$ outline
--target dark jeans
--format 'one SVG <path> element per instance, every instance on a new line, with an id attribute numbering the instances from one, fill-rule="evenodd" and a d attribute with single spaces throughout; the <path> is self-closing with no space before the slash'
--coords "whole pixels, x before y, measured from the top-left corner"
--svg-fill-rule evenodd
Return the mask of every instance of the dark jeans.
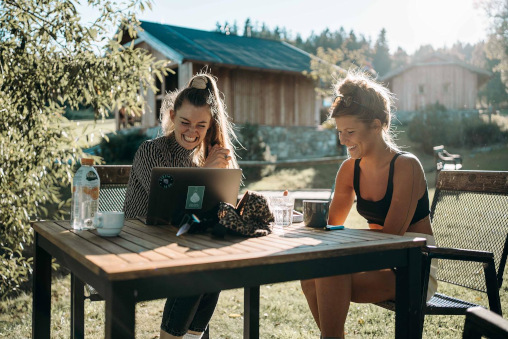
<path id="1" fill-rule="evenodd" d="M 200 295 L 185 297 L 168 298 L 165 305 L 162 319 L 161 328 L 164 331 L 175 336 L 183 336 L 189 330 L 199 332 L 203 332 L 206 328 L 212 316 L 219 298 L 220 291 L 216 293 L 209 293 Z"/>

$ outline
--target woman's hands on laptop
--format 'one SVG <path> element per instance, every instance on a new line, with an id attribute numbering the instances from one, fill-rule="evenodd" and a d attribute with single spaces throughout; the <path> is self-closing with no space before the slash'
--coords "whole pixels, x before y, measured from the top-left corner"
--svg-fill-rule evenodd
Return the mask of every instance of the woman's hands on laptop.
<path id="1" fill-rule="evenodd" d="M 230 150 L 227 148 L 221 147 L 218 145 L 214 145 L 213 147 L 209 146 L 208 151 L 208 156 L 205 161 L 203 167 L 212 168 L 227 168 L 231 157 L 229 156 Z"/>

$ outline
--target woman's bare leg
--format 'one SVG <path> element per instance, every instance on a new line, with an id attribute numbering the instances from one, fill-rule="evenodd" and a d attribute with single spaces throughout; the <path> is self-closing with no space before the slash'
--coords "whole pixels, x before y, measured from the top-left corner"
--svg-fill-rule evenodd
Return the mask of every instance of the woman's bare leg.
<path id="1" fill-rule="evenodd" d="M 315 281 L 319 317 L 321 333 L 323 337 L 343 337 L 344 333 L 344 326 L 352 296 L 352 275 L 341 275 L 317 279 Z"/>
<path id="2" fill-rule="evenodd" d="M 310 279 L 308 280 L 302 280 L 301 283 L 302 290 L 305 296 L 310 309 L 312 315 L 319 329 L 320 328 L 319 315 L 317 298 L 316 294 L 315 279 Z"/>
<path id="3" fill-rule="evenodd" d="M 389 269 L 384 270 L 356 273 L 352 275 L 352 292 L 351 301 L 358 303 L 375 303 L 388 300 L 395 300 L 395 273 Z"/>
<path id="4" fill-rule="evenodd" d="M 364 272 L 347 275 L 336 276 L 311 280 L 306 280 L 301 282 L 303 291 L 305 295 L 313 316 L 321 332 L 323 337 L 336 337 L 343 338 L 344 334 L 344 326 L 349 307 L 351 301 L 361 303 L 370 303 L 388 300 L 395 298 L 395 274 L 390 270 L 379 270 L 381 271 Z"/>

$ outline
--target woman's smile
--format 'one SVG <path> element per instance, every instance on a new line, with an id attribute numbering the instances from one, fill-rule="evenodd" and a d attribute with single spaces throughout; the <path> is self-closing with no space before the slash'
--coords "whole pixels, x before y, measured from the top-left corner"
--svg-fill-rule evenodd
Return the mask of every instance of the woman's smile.
<path id="1" fill-rule="evenodd" d="M 199 137 L 198 136 L 194 137 L 187 136 L 184 134 L 182 134 L 182 139 L 187 142 L 190 143 L 194 143 L 198 141 L 199 139 Z"/>

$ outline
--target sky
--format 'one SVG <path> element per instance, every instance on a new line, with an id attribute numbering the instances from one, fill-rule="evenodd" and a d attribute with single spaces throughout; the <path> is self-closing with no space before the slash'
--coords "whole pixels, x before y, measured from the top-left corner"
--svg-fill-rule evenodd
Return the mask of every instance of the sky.
<path id="1" fill-rule="evenodd" d="M 272 30 L 277 26 L 286 28 L 294 38 L 298 32 L 305 40 L 312 32 L 318 34 L 327 27 L 332 31 L 338 30 L 341 26 L 348 32 L 352 29 L 358 37 L 361 33 L 374 44 L 382 28 L 386 29 L 391 54 L 400 46 L 411 55 L 419 46 L 429 44 L 435 48 L 450 47 L 456 42 L 475 43 L 485 39 L 488 32 L 488 21 L 483 10 L 478 4 L 479 0 L 265 0 L 154 0 L 152 9 L 138 14 L 138 18 L 142 20 L 204 30 L 214 30 L 217 22 L 223 24 L 236 22 L 241 35 L 246 18 L 250 18 L 252 23 L 264 23 Z M 90 17 L 93 10 L 82 6 L 80 10 L 83 17 Z"/>

